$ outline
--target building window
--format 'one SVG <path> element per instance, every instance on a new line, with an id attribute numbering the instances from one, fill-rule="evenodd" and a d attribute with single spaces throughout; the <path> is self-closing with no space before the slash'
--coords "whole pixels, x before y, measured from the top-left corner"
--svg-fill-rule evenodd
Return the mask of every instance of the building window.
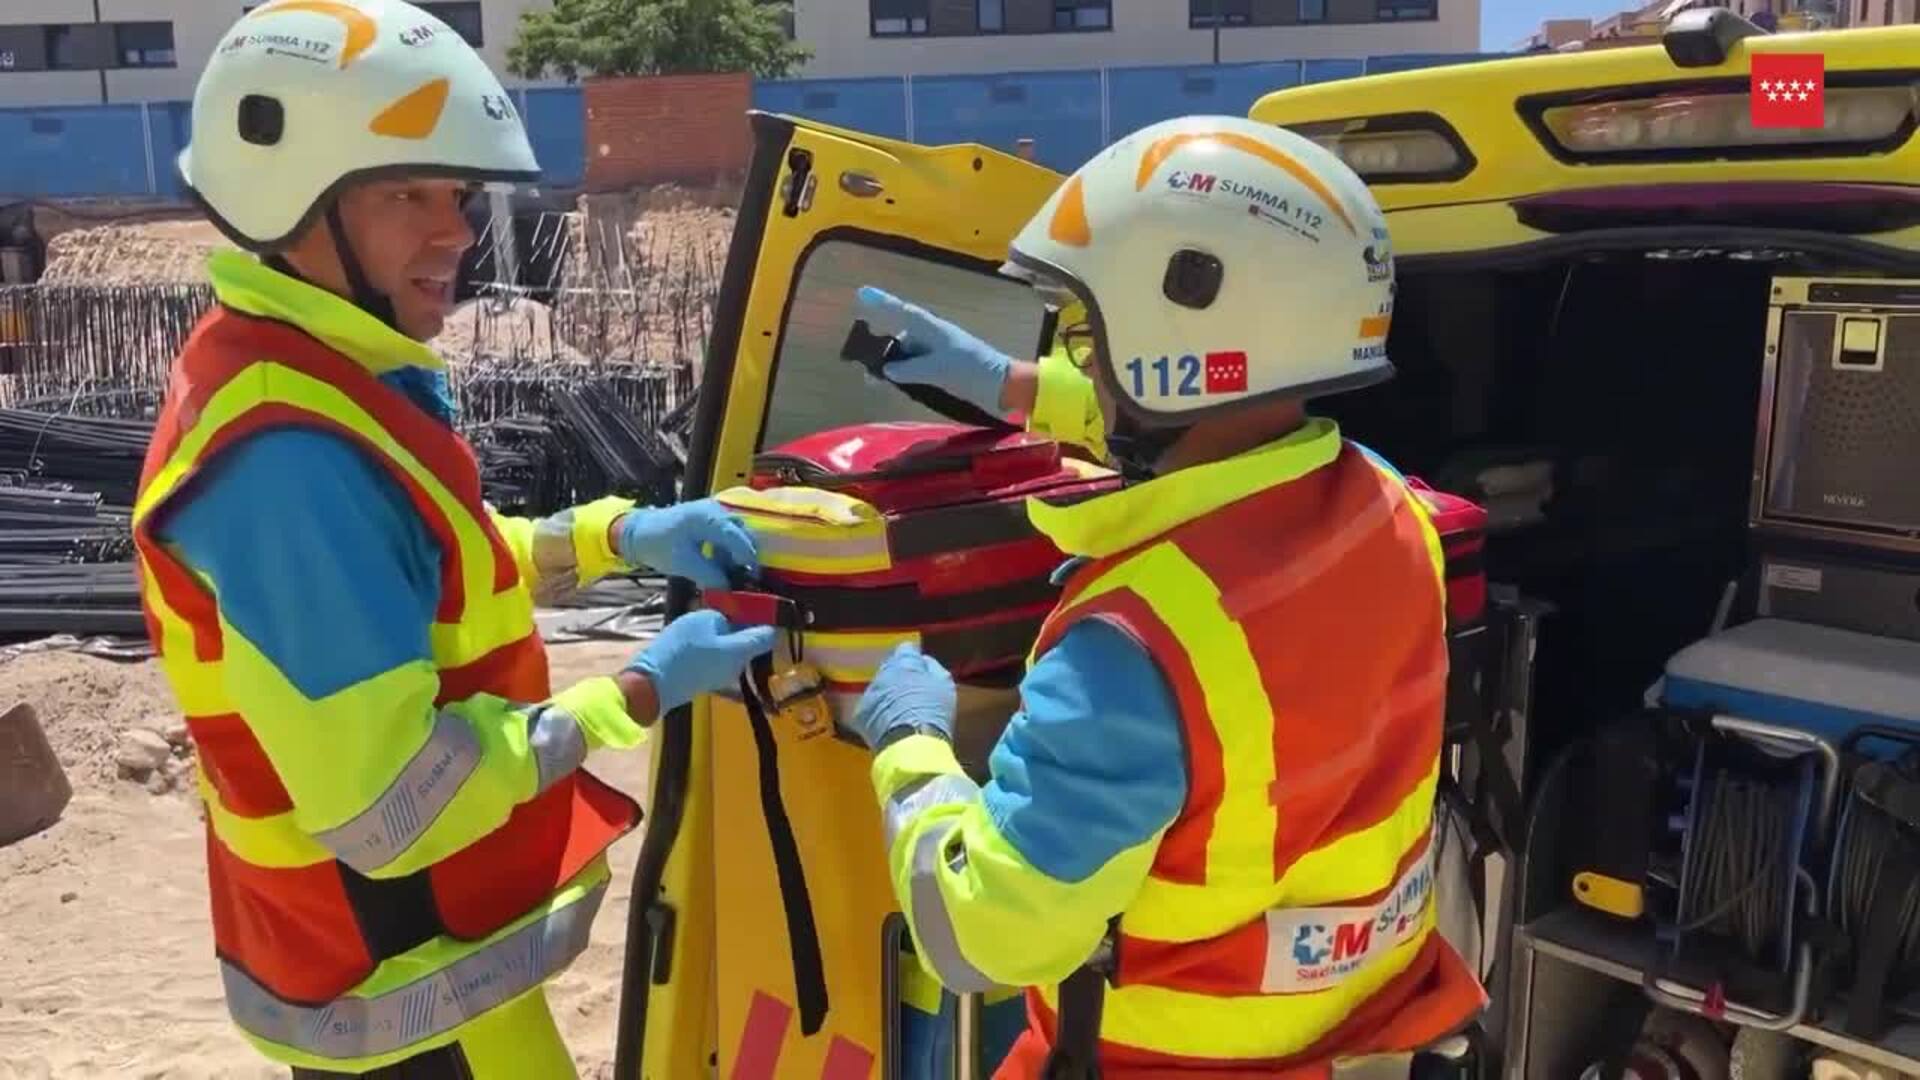
<path id="1" fill-rule="evenodd" d="M 87 67 L 81 54 L 79 27 L 68 25 L 54 25 L 46 27 L 46 66 L 48 70 L 81 70 Z"/>
<path id="2" fill-rule="evenodd" d="M 1437 0 L 1376 0 L 1376 19 L 1384 21 L 1431 20 L 1437 19 Z"/>
<path id="3" fill-rule="evenodd" d="M 1100 31 L 1112 29 L 1111 0 L 936 0 L 868 0 L 871 37 L 959 36 Z M 1222 0 L 1230 5 L 1246 5 L 1250 0 Z"/>
<path id="4" fill-rule="evenodd" d="M 113 24 L 117 62 L 123 68 L 170 68 L 176 65 L 173 26 L 168 22 L 130 22 Z"/>
<path id="5" fill-rule="evenodd" d="M 417 6 L 444 22 L 473 47 L 478 48 L 484 44 L 482 5 L 476 0 L 466 0 L 466 2 L 421 2 Z"/>
<path id="6" fill-rule="evenodd" d="M 1219 25 L 1247 25 L 1251 20 L 1251 0 L 1189 0 L 1189 22 L 1191 28 L 1210 28 L 1215 25 L 1216 11 Z"/>
<path id="7" fill-rule="evenodd" d="M 1111 28 L 1111 0 L 1053 0 L 1053 25 L 1056 30 L 1102 30 Z"/>
<path id="8" fill-rule="evenodd" d="M 1327 14 L 1326 0 L 1298 0 L 1298 21 L 1304 23 L 1325 22 Z"/>
<path id="9" fill-rule="evenodd" d="M 924 35 L 929 32 L 929 0 L 870 0 L 871 36 L 893 36 Z"/>

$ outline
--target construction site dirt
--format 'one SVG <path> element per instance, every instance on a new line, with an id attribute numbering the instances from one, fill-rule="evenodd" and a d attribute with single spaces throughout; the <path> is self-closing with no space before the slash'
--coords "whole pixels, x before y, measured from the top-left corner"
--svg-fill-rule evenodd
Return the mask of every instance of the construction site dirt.
<path id="1" fill-rule="evenodd" d="M 153 1080 L 285 1080 L 235 1030 L 225 1013 L 209 918 L 201 805 L 193 790 L 191 750 L 157 663 L 116 661 L 51 650 L 0 661 L 0 700 L 31 700 L 74 789 L 72 800 L 54 826 L 0 850 L 0 910 L 8 914 L 0 964 L 0 1080 L 84 1080 L 137 1077 Z M 555 1014 L 584 1080 L 611 1077 L 621 964 L 632 872 L 642 841 L 637 833 L 612 848 L 614 880 L 587 952 L 549 987 Z M 549 646 L 556 686 L 618 669 L 638 646 L 633 642 L 585 642 Z M 646 746 L 624 753 L 595 753 L 586 767 L 643 802 L 650 762 Z"/>

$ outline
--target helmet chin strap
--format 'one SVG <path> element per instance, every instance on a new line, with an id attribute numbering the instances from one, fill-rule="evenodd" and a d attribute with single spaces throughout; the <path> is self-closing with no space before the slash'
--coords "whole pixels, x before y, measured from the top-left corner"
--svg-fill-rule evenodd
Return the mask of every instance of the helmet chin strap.
<path id="1" fill-rule="evenodd" d="M 1105 440 L 1110 461 L 1118 467 L 1124 479 L 1129 482 L 1143 482 L 1157 477 L 1159 461 L 1165 453 L 1186 431 L 1186 427 L 1146 428 L 1124 413 L 1110 427 Z"/>
<path id="2" fill-rule="evenodd" d="M 356 306 L 397 332 L 402 332 L 397 324 L 397 314 L 389 297 L 375 290 L 369 282 L 348 238 L 336 203 L 330 204 L 325 213 L 326 222 L 351 293 L 350 299 Z M 278 251 L 263 259 L 266 265 L 283 274 L 311 284 L 316 284 L 301 273 Z"/>
<path id="3" fill-rule="evenodd" d="M 340 212 L 338 201 L 330 203 L 325 213 L 327 224 L 339 259 L 345 273 L 354 304 L 398 333 L 397 315 L 390 297 L 375 290 L 368 280 L 347 235 Z"/>

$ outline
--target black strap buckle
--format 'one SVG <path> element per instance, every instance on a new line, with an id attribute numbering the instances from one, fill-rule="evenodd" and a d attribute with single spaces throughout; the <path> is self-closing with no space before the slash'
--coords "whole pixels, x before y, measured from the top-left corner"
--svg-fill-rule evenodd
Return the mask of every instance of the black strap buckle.
<path id="1" fill-rule="evenodd" d="M 1043 1080 L 1099 1080 L 1098 1044 L 1103 1012 L 1105 991 L 1117 973 L 1118 921 L 1116 917 L 1091 956 L 1059 985 L 1056 1024 L 1052 1046 L 1041 1073 Z"/>

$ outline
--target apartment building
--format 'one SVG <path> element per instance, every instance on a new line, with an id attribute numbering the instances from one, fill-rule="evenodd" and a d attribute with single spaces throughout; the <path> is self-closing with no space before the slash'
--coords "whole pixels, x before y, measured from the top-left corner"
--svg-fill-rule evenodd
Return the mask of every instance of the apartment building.
<path id="1" fill-rule="evenodd" d="M 1848 26 L 1877 25 L 1907 25 L 1920 23 L 1920 0 L 1841 0 L 1841 6 L 1853 8 L 1845 14 Z"/>
<path id="2" fill-rule="evenodd" d="M 190 99 L 201 69 L 228 27 L 260 0 L 0 0 L 0 106 L 112 103 Z M 549 0 L 425 0 L 418 5 L 431 11 L 484 52 L 497 69 L 504 72 L 506 51 L 514 39 L 521 11 Z"/>
<path id="3" fill-rule="evenodd" d="M 795 0 L 791 33 L 815 51 L 804 76 L 926 75 L 1338 57 L 1412 53 L 1472 53 L 1479 49 L 1480 0 Z M 0 106 L 114 103 L 189 99 L 205 61 L 234 20 L 260 0 L 0 0 Z M 548 6 L 552 0 L 416 0 L 474 43 L 501 72 L 524 10 Z"/>
<path id="4" fill-rule="evenodd" d="M 1305 58 L 1354 57 L 1400 53 L 1473 53 L 1480 47 L 1480 0 L 795 0 L 795 36 L 815 51 L 805 74 L 814 76 L 923 75 L 1038 69 L 1066 69 Z"/>
<path id="5" fill-rule="evenodd" d="M 1642 43 L 1656 38 L 1672 16 L 1691 7 L 1726 7 L 1764 27 L 1784 32 L 1920 24 L 1920 0 L 1658 0 L 1599 19 L 1549 19 L 1526 39 L 1512 46 L 1515 52 L 1561 51 L 1606 45 Z"/>

